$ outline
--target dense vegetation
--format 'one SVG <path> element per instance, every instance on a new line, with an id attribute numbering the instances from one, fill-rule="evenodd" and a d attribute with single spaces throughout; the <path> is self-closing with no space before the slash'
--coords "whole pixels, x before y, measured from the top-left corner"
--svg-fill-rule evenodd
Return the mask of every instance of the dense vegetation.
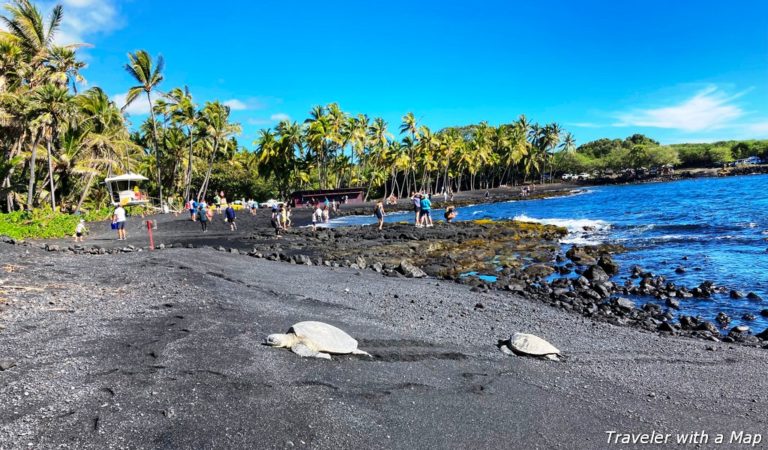
<path id="1" fill-rule="evenodd" d="M 199 106 L 186 86 L 162 91 L 164 61 L 140 50 L 130 54 L 124 68 L 137 83 L 127 89 L 127 103 L 145 97 L 152 106 L 148 118 L 131 129 L 123 112 L 128 105 L 117 105 L 97 86 L 78 93 L 85 64 L 78 56 L 78 45 L 58 46 L 54 39 L 65 11 L 56 5 L 47 19 L 30 0 L 11 0 L 0 18 L 8 31 L 0 31 L 0 171 L 1 209 L 7 212 L 24 210 L 13 223 L 31 220 L 33 210 L 45 207 L 52 211 L 97 210 L 108 205 L 107 194 L 101 183 L 106 176 L 132 171 L 149 177 L 147 187 L 157 203 L 162 199 L 179 208 L 186 199 L 211 196 L 214 191 L 225 190 L 230 198 L 262 198 L 286 195 L 294 189 L 328 188 L 354 185 L 366 187 L 370 195 L 405 195 L 413 190 L 456 191 L 547 180 L 549 175 L 672 164 L 686 166 L 713 166 L 750 155 L 768 156 L 768 141 L 729 142 L 664 146 L 640 134 L 621 140 L 602 139 L 576 147 L 574 137 L 555 123 L 539 125 L 522 116 L 510 123 L 494 126 L 484 123 L 433 131 L 408 112 L 399 124 L 391 126 L 382 119 L 344 112 L 337 104 L 314 107 L 303 122 L 282 121 L 272 129 L 262 130 L 250 150 L 237 142 L 240 126 L 230 120 L 230 108 L 215 100 Z"/>

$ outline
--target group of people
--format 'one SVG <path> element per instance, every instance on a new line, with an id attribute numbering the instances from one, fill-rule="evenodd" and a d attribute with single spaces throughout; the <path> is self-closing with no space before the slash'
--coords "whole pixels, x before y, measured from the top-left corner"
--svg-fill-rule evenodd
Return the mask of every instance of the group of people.
<path id="1" fill-rule="evenodd" d="M 276 236 L 280 237 L 281 232 L 289 229 L 292 225 L 291 212 L 291 206 L 287 203 L 273 204 L 271 218 L 271 223 L 275 230 Z"/>
<path id="2" fill-rule="evenodd" d="M 236 213 L 233 205 L 228 203 L 223 191 L 215 195 L 212 205 L 203 199 L 199 200 L 191 199 L 187 202 L 186 207 L 190 215 L 190 220 L 195 221 L 199 221 L 203 232 L 207 232 L 209 222 L 213 220 L 214 214 L 224 214 L 225 218 L 225 223 L 229 224 L 231 232 L 237 230 L 236 217 Z"/>
<path id="3" fill-rule="evenodd" d="M 431 195 L 429 194 L 414 192 L 411 198 L 415 215 L 415 226 L 419 228 L 424 227 L 432 227 L 433 225 L 431 214 L 432 205 L 431 200 Z"/>
<path id="4" fill-rule="evenodd" d="M 225 223 L 230 225 L 230 231 L 237 231 L 237 215 L 233 205 L 228 203 L 223 191 L 215 195 L 212 202 L 207 202 L 203 199 L 199 201 L 191 198 L 185 206 L 190 215 L 190 220 L 200 222 L 203 233 L 208 232 L 208 226 L 216 214 L 223 214 Z M 419 228 L 426 227 L 433 227 L 431 194 L 420 192 L 413 192 L 411 197 L 415 218 L 415 226 Z M 282 231 L 288 230 L 292 225 L 290 204 L 286 202 L 277 204 L 272 207 L 271 222 L 277 236 L 280 236 Z M 338 207 L 336 201 L 331 202 L 327 197 L 324 202 L 316 202 L 313 207 L 312 220 L 312 226 L 313 232 L 321 224 L 328 223 L 330 219 L 330 211 Z M 112 216 L 112 228 L 117 230 L 118 240 L 126 240 L 126 209 L 119 204 L 114 210 Z M 377 201 L 373 209 L 373 214 L 376 218 L 378 229 L 382 230 L 385 216 L 384 199 Z M 82 242 L 87 231 L 84 220 L 81 220 L 75 229 L 75 242 Z M 443 215 L 447 223 L 451 223 L 456 217 L 458 213 L 454 206 L 447 206 Z M 258 208 L 258 203 L 254 201 L 244 202 L 244 207 L 248 208 L 253 215 Z M 386 199 L 388 204 L 397 204 L 397 199 L 393 195 Z M 442 195 L 446 200 L 449 195 L 448 191 L 443 191 Z"/>

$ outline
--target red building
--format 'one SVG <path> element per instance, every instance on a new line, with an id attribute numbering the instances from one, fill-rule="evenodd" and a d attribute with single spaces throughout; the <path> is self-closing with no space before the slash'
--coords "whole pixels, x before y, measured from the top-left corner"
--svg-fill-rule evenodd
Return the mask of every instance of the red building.
<path id="1" fill-rule="evenodd" d="M 365 198 L 365 188 L 357 187 L 351 187 L 351 188 L 316 190 L 296 191 L 291 194 L 291 204 L 296 207 L 325 202 L 326 198 L 329 201 L 337 201 L 342 204 L 348 204 L 363 203 Z"/>

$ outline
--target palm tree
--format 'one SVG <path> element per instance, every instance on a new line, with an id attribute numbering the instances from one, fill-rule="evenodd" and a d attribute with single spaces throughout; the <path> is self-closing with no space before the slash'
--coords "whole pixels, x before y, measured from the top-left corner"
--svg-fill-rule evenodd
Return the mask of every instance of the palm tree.
<path id="1" fill-rule="evenodd" d="M 140 150 L 139 146 L 132 142 L 125 126 L 124 118 L 117 107 L 100 88 L 94 87 L 75 98 L 82 119 L 79 125 L 79 129 L 83 136 L 81 142 L 81 156 L 75 164 L 74 172 L 87 176 L 75 212 L 80 210 L 89 193 L 94 179 L 103 172 L 111 173 L 114 167 L 118 167 L 124 171 L 132 170 L 135 164 L 137 155 Z"/>
<path id="2" fill-rule="evenodd" d="M 172 102 L 171 111 L 171 118 L 177 123 L 186 127 L 189 140 L 189 151 L 187 165 L 187 169 L 185 173 L 184 182 L 185 187 L 183 197 L 185 202 L 189 202 L 192 176 L 193 160 L 194 136 L 193 129 L 199 119 L 199 115 L 188 88 L 185 86 L 183 90 L 179 88 L 174 88 L 166 96 Z"/>
<path id="3" fill-rule="evenodd" d="M 48 176 L 50 191 L 49 195 L 52 209 L 56 211 L 56 203 L 53 164 L 53 154 L 52 147 L 58 136 L 59 128 L 74 113 L 74 102 L 66 87 L 62 87 L 52 84 L 46 84 L 37 89 L 33 94 L 33 98 L 41 111 L 41 115 L 36 119 L 40 125 L 44 127 L 47 146 L 48 172 Z"/>
<path id="4" fill-rule="evenodd" d="M 132 54 L 128 53 L 129 63 L 125 65 L 125 69 L 139 84 L 129 89 L 126 98 L 126 104 L 122 109 L 124 110 L 132 103 L 143 93 L 145 93 L 148 101 L 152 123 L 152 151 L 155 155 L 157 172 L 158 194 L 160 205 L 163 206 L 163 195 L 160 162 L 160 158 L 158 152 L 158 147 L 157 128 L 151 96 L 151 92 L 156 89 L 163 79 L 162 73 L 164 66 L 164 59 L 159 55 L 153 68 L 152 58 L 146 50 L 140 50 Z"/>
<path id="5" fill-rule="evenodd" d="M 47 25 L 40 12 L 29 0 L 12 0 L 3 7 L 8 11 L 9 16 L 0 16 L 0 21 L 2 21 L 10 34 L 21 49 L 24 59 L 35 68 L 41 67 L 48 57 L 54 37 L 60 26 L 63 16 L 63 9 L 61 5 L 55 5 L 50 14 Z"/>
<path id="6" fill-rule="evenodd" d="M 217 101 L 213 102 L 207 102 L 200 114 L 203 123 L 206 139 L 210 142 L 212 150 L 205 177 L 198 196 L 198 200 L 205 197 L 213 168 L 213 164 L 222 144 L 226 145 L 226 141 L 232 136 L 241 132 L 241 128 L 239 124 L 235 124 L 229 123 L 230 108 Z"/>

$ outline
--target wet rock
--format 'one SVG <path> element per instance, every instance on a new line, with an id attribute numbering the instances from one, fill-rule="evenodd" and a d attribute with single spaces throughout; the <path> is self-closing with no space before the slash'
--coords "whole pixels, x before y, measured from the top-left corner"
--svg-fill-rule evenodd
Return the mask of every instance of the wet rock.
<path id="1" fill-rule="evenodd" d="M 680 309 L 680 303 L 677 299 L 669 298 L 665 301 L 665 305 L 670 308 L 675 309 Z"/>
<path id="2" fill-rule="evenodd" d="M 755 301 L 761 301 L 762 299 L 759 295 L 753 292 L 749 292 L 746 296 L 747 299 Z"/>
<path id="3" fill-rule="evenodd" d="M 727 326 L 730 323 L 731 319 L 728 315 L 723 312 L 719 312 L 716 317 L 715 320 L 723 327 Z"/>
<path id="4" fill-rule="evenodd" d="M 612 258 L 609 254 L 604 254 L 598 259 L 598 264 L 609 276 L 613 276 L 619 273 L 619 266 Z"/>
<path id="5" fill-rule="evenodd" d="M 663 322 L 658 326 L 657 330 L 663 332 L 675 333 L 678 331 L 677 330 L 671 323 L 667 322 Z"/>
<path id="6" fill-rule="evenodd" d="M 754 336 L 762 340 L 768 340 L 768 328 L 765 329 L 765 330 L 760 333 L 759 333 Z"/>
<path id="7" fill-rule="evenodd" d="M 585 247 L 574 246 L 566 252 L 566 256 L 574 262 L 574 263 L 582 265 L 593 265 L 597 263 L 597 261 L 594 257 L 590 255 L 588 251 Z"/>
<path id="8" fill-rule="evenodd" d="M 602 267 L 598 265 L 592 265 L 585 271 L 583 276 L 593 283 L 602 283 L 607 281 L 611 278 Z"/>
<path id="9" fill-rule="evenodd" d="M 408 261 L 406 260 L 402 260 L 399 265 L 397 271 L 403 275 L 408 278 L 422 278 L 428 276 L 425 272 Z"/>
<path id="10" fill-rule="evenodd" d="M 756 318 L 753 314 L 747 313 L 743 315 L 742 315 L 741 319 L 745 321 L 752 321 L 756 320 Z"/>
<path id="11" fill-rule="evenodd" d="M 685 267 L 679 266 L 675 269 L 675 273 L 680 274 L 684 274 L 686 271 Z"/>
<path id="12" fill-rule="evenodd" d="M 555 269 L 547 265 L 543 264 L 534 264 L 524 268 L 523 272 L 530 277 L 537 277 L 544 278 L 554 273 Z"/>
<path id="13" fill-rule="evenodd" d="M 760 311 L 760 315 L 763 317 L 768 317 L 768 309 L 764 309 Z"/>
<path id="14" fill-rule="evenodd" d="M 635 308 L 635 303 L 630 300 L 629 299 L 620 297 L 620 298 L 615 299 L 613 303 L 616 307 L 626 310 L 631 310 Z"/>
<path id="15" fill-rule="evenodd" d="M 710 333 L 715 336 L 719 335 L 719 332 L 716 326 L 712 323 L 707 321 L 703 321 L 697 325 L 695 329 L 698 331 L 705 331 Z"/>
<path id="16" fill-rule="evenodd" d="M 739 299 L 744 298 L 744 294 L 741 292 L 737 290 L 731 290 L 729 293 L 730 298 L 733 299 Z"/>

